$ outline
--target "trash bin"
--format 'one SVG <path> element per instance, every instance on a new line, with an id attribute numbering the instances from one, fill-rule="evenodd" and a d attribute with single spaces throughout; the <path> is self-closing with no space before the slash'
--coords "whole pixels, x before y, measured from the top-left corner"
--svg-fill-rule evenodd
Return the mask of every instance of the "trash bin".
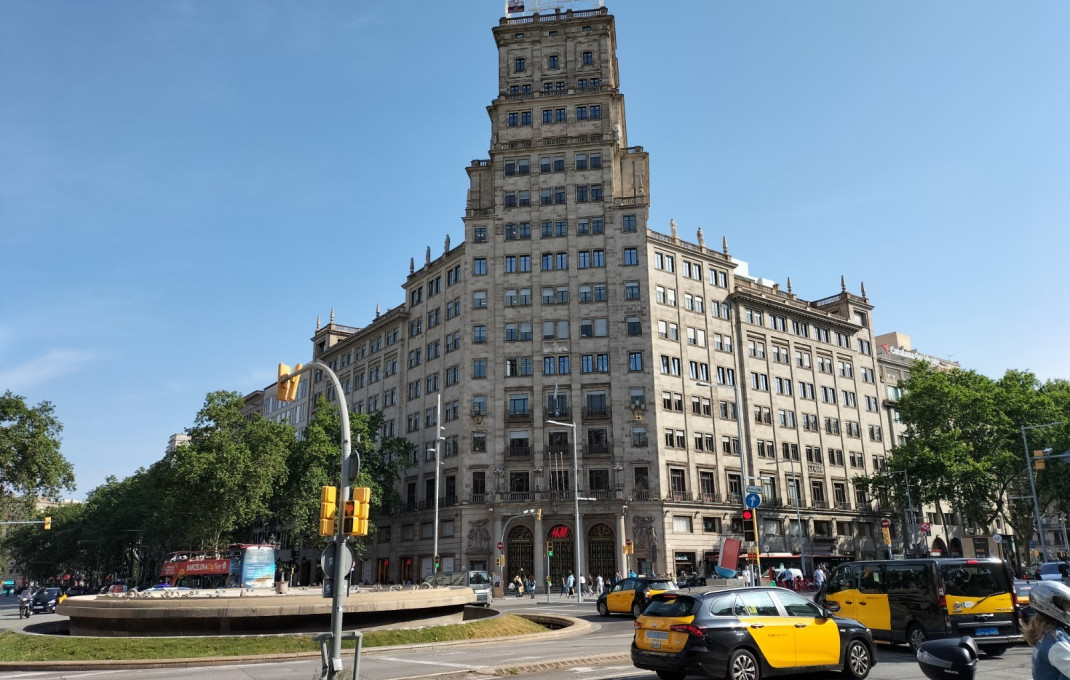
<path id="1" fill-rule="evenodd" d="M 277 594 L 288 594 L 289 583 L 285 581 L 280 581 L 275 584 Z"/>

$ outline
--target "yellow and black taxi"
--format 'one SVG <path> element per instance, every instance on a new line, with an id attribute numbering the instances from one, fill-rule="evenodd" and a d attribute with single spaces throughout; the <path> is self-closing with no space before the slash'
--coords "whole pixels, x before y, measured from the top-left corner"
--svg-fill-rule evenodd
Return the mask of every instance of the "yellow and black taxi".
<path id="1" fill-rule="evenodd" d="M 607 616 L 613 613 L 629 613 L 636 618 L 640 615 L 652 596 L 676 588 L 675 584 L 671 579 L 659 577 L 641 576 L 635 576 L 622 579 L 601 595 L 597 601 L 597 610 L 600 615 Z"/>
<path id="2" fill-rule="evenodd" d="M 840 615 L 857 620 L 869 628 L 877 641 L 908 644 L 916 651 L 926 640 L 966 636 L 972 636 L 982 652 L 992 656 L 1001 654 L 1012 644 L 1023 641 L 1012 574 L 1007 563 L 995 558 L 943 558 L 939 559 L 877 560 L 846 563 L 837 567 L 815 597 L 815 601 Z"/>
<path id="3" fill-rule="evenodd" d="M 812 671 L 833 670 L 842 671 L 855 680 L 866 678 L 876 661 L 873 640 L 868 629 L 856 621 L 836 617 L 827 609 L 791 591 L 770 587 L 746 588 L 664 593 L 653 597 L 644 612 L 636 620 L 631 656 L 634 665 L 641 669 L 655 671 L 661 680 L 679 680 L 691 674 L 730 680 L 758 680 L 762 677 Z"/>

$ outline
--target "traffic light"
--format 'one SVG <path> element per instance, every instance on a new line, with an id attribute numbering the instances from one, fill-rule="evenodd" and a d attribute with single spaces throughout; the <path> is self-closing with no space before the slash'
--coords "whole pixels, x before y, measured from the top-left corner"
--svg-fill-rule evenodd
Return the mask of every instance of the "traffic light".
<path id="1" fill-rule="evenodd" d="M 50 530 L 51 528 L 51 517 L 47 516 L 44 519 L 44 521 L 43 526 L 44 530 Z"/>
<path id="2" fill-rule="evenodd" d="M 343 519 L 343 534 L 357 536 L 366 536 L 368 531 L 368 522 L 371 493 L 370 487 L 353 487 L 352 492 L 352 500 L 346 501 Z"/>
<path id="3" fill-rule="evenodd" d="M 756 541 L 755 530 L 755 510 L 748 508 L 743 510 L 742 518 L 743 522 L 744 540 L 747 541 Z"/>
<path id="4" fill-rule="evenodd" d="M 553 545 L 551 541 L 547 541 L 546 548 L 546 553 L 548 557 L 552 557 L 553 555 Z"/>
<path id="5" fill-rule="evenodd" d="M 319 535 L 324 536 L 332 536 L 335 532 L 335 517 L 337 505 L 337 487 L 331 486 L 323 486 L 321 490 L 321 504 L 319 522 Z"/>
<path id="6" fill-rule="evenodd" d="M 297 364 L 292 371 L 288 365 L 280 363 L 278 366 L 278 378 L 276 388 L 276 397 L 278 401 L 287 402 L 293 401 L 297 398 L 297 394 L 300 376 L 299 373 L 302 368 L 302 364 Z"/>
<path id="7" fill-rule="evenodd" d="M 1044 450 L 1034 450 L 1033 455 L 1036 470 L 1041 470 L 1045 469 Z"/>
<path id="8" fill-rule="evenodd" d="M 499 567 L 503 567 L 504 565 L 504 558 L 503 556 L 499 556 L 495 558 L 495 565 Z"/>

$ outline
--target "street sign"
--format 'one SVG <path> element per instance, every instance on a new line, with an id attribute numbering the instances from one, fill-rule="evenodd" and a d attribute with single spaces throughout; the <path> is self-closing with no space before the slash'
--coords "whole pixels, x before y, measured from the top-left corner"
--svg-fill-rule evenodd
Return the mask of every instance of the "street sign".
<path id="1" fill-rule="evenodd" d="M 881 526 L 884 528 L 889 528 L 892 524 L 890 519 L 886 518 L 882 518 L 881 521 Z"/>
<path id="2" fill-rule="evenodd" d="M 1002 535 L 997 533 L 992 536 L 992 538 L 993 542 L 997 544 L 1001 544 L 1003 540 Z"/>
<path id="3" fill-rule="evenodd" d="M 504 543 L 501 541 L 500 540 L 497 544 L 497 547 L 498 551 L 503 551 L 504 547 Z"/>
<path id="4" fill-rule="evenodd" d="M 926 522 L 919 523 L 919 528 L 922 533 L 926 535 L 929 535 L 931 528 L 930 523 Z"/>
<path id="5" fill-rule="evenodd" d="M 753 485 L 748 485 L 745 490 L 746 494 L 761 494 L 763 490 L 761 486 Z"/>
<path id="6" fill-rule="evenodd" d="M 346 546 L 339 554 L 338 549 L 338 543 L 331 542 L 324 550 L 321 556 L 320 565 L 323 570 L 324 574 L 333 578 L 335 567 L 335 561 L 340 553 L 342 562 L 342 572 L 347 575 L 353 567 L 354 561 L 352 554 Z"/>
<path id="7" fill-rule="evenodd" d="M 746 507 L 752 509 L 758 508 L 761 504 L 761 496 L 757 493 L 748 493 L 745 498 L 744 502 Z"/>

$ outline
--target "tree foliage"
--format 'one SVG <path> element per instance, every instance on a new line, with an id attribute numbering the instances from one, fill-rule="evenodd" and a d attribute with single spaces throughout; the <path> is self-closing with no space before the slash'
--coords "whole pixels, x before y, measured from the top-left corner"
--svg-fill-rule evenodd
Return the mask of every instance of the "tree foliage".
<path id="1" fill-rule="evenodd" d="M 0 496 L 10 499 L 15 497 L 34 498 L 38 496 L 57 498 L 61 489 L 74 490 L 74 477 L 73 468 L 60 451 L 62 425 L 55 416 L 52 404 L 45 401 L 32 408 L 27 405 L 24 398 L 7 391 L 0 398 Z"/>
<path id="2" fill-rule="evenodd" d="M 221 547 L 232 542 L 248 542 L 274 532 L 293 548 L 320 547 L 328 541 L 318 535 L 319 497 L 321 486 L 338 486 L 341 468 L 340 420 L 337 405 L 320 398 L 299 440 L 294 427 L 243 413 L 243 398 L 239 393 L 221 391 L 208 394 L 188 431 L 190 441 L 124 479 L 110 478 L 89 493 L 85 503 L 58 506 L 34 515 L 31 495 L 23 513 L 27 517 L 52 516 L 52 531 L 42 531 L 40 524 L 17 526 L 3 538 L 4 548 L 31 578 L 42 579 L 67 573 L 80 573 L 90 580 L 139 577 L 144 585 L 158 573 L 160 561 L 171 551 Z M 373 488 L 373 514 L 389 514 L 399 509 L 398 474 L 411 458 L 412 445 L 404 438 L 380 436 L 384 416 L 377 414 L 350 414 L 350 441 L 361 462 L 357 485 Z M 58 433 L 61 427 L 51 416 L 51 406 L 38 407 L 41 424 L 26 428 Z M 6 441 L 33 440 L 28 434 L 17 437 L 5 433 Z"/>
<path id="3" fill-rule="evenodd" d="M 1070 420 L 1070 395 L 1065 382 L 1042 385 L 1031 372 L 1010 370 L 997 381 L 971 371 L 938 369 L 923 361 L 914 362 L 897 406 L 906 429 L 903 441 L 893 448 L 886 469 L 855 480 L 872 491 L 886 495 L 895 508 L 906 507 L 904 470 L 909 476 L 915 505 L 943 503 L 957 513 L 966 526 L 987 526 L 998 516 L 1009 522 L 1018 535 L 1032 535 L 1032 505 L 1013 498 L 1029 494 L 1022 427 Z M 1027 430 L 1030 450 L 1068 441 L 1065 425 Z M 1052 465 L 1038 476 L 1046 507 L 1067 502 L 1057 486 L 1064 479 L 1054 474 L 1058 466 Z"/>

